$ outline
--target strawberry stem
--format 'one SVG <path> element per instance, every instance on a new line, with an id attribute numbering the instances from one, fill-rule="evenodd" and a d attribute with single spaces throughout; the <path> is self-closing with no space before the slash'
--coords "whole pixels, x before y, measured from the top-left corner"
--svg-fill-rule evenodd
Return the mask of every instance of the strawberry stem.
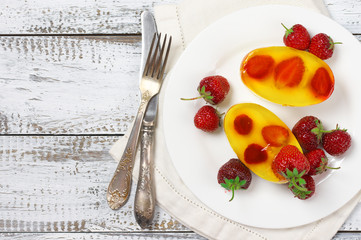
<path id="1" fill-rule="evenodd" d="M 339 167 L 332 167 L 326 166 L 327 169 L 337 170 L 341 168 Z"/>
<path id="2" fill-rule="evenodd" d="M 288 29 L 282 22 L 281 24 L 286 30 L 285 37 L 287 38 L 289 34 L 290 34 L 294 31 L 292 29 Z"/>
<path id="3" fill-rule="evenodd" d="M 235 188 L 234 184 L 231 188 L 232 194 L 232 196 L 230 200 L 228 201 L 232 201 L 234 198 L 234 194 Z"/>
<path id="4" fill-rule="evenodd" d="M 336 130 L 340 130 L 345 132 L 348 130 L 346 129 L 339 129 L 341 128 L 337 125 L 339 124 L 336 124 L 336 128 L 331 130 L 325 130 L 321 129 L 320 132 L 323 133 L 330 133 L 336 131 Z"/>
<path id="5" fill-rule="evenodd" d="M 202 86 L 202 88 L 198 89 L 198 91 L 200 95 L 201 96 L 190 98 L 181 98 L 181 100 L 194 100 L 203 98 L 204 99 L 207 101 L 211 101 L 213 99 L 213 95 L 212 97 L 211 92 L 207 91 L 206 93 L 205 88 L 205 86 Z"/>
<path id="6" fill-rule="evenodd" d="M 329 49 L 334 49 L 334 45 L 337 44 L 342 44 L 342 42 L 333 42 L 331 38 L 330 43 Z"/>
<path id="7" fill-rule="evenodd" d="M 291 181 L 293 186 L 299 190 L 304 192 L 307 191 L 308 191 L 308 189 L 300 186 L 298 185 L 296 180 L 294 179 L 296 178 L 292 178 Z"/>
<path id="8" fill-rule="evenodd" d="M 239 176 L 238 176 L 234 179 L 230 179 L 224 178 L 224 183 L 220 183 L 221 186 L 228 190 L 231 190 L 232 192 L 232 196 L 230 200 L 228 201 L 232 201 L 234 198 L 234 191 L 237 190 L 241 189 L 246 183 L 248 181 L 244 180 L 240 180 Z"/>
<path id="9" fill-rule="evenodd" d="M 197 96 L 199 97 L 187 98 L 179 98 L 182 100 L 194 100 L 202 98 L 204 96 Z"/>

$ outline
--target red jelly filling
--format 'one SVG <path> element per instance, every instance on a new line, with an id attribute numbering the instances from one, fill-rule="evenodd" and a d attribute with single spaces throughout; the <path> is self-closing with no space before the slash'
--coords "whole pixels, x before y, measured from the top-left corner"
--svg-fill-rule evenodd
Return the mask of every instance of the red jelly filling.
<path id="1" fill-rule="evenodd" d="M 245 135 L 249 134 L 252 129 L 253 125 L 253 123 L 252 119 L 247 116 L 248 115 L 243 114 L 238 116 L 237 116 L 234 121 L 234 127 L 237 132 L 242 135 Z"/>
<path id="2" fill-rule="evenodd" d="M 285 87 L 296 87 L 302 80 L 303 74 L 305 70 L 304 64 L 303 60 L 299 57 L 292 57 L 281 62 L 276 66 L 275 71 L 275 75 L 274 75 L 276 83 L 276 86 L 280 88 Z"/>
<path id="3" fill-rule="evenodd" d="M 267 160 L 267 153 L 265 149 L 261 146 L 257 144 L 250 144 L 246 149 L 244 153 L 244 159 L 247 163 L 254 164 L 260 163 Z"/>
<path id="4" fill-rule="evenodd" d="M 334 87 L 334 83 L 333 83 L 329 74 L 325 68 L 322 67 L 318 69 L 317 70 L 311 81 L 311 84 L 312 90 L 316 96 L 317 97 L 324 97 L 326 98 L 332 94 Z"/>
<path id="5" fill-rule="evenodd" d="M 269 126 L 265 126 L 262 130 L 262 135 L 265 141 L 272 146 L 281 147 L 279 146 L 285 145 L 288 141 L 289 135 L 289 131 L 285 128 L 281 126 L 277 125 L 267 125 Z"/>
<path id="6" fill-rule="evenodd" d="M 274 60 L 271 56 L 263 55 L 259 55 L 253 57 L 248 60 L 244 67 L 245 70 L 250 77 L 260 80 L 265 77 L 273 70 Z"/>

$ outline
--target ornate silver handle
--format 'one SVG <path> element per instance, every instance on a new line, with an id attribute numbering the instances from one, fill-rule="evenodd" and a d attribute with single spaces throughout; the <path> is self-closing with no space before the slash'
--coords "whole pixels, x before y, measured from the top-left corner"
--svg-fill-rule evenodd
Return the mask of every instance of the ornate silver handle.
<path id="1" fill-rule="evenodd" d="M 143 122 L 143 128 L 142 132 L 141 145 L 140 166 L 138 183 L 136 193 L 134 206 L 135 216 L 136 220 L 141 227 L 144 228 L 150 225 L 154 215 L 155 203 L 155 194 L 153 181 L 153 167 L 154 145 L 154 123 L 147 124 L 147 122 Z"/>
<path id="2" fill-rule="evenodd" d="M 142 98 L 140 106 L 126 146 L 123 154 L 119 162 L 115 172 L 111 181 L 108 187 L 107 194 L 107 198 L 108 204 L 111 209 L 118 209 L 125 204 L 129 197 L 131 187 L 132 179 L 132 174 L 136 152 L 139 135 L 142 122 L 145 112 L 145 110 L 149 102 L 150 98 L 148 95 L 142 96 Z"/>

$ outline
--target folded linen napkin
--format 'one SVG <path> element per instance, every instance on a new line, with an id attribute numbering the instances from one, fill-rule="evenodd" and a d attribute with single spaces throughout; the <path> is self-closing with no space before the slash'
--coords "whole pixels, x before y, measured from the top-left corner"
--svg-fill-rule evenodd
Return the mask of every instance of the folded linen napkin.
<path id="1" fill-rule="evenodd" d="M 159 206 L 180 222 L 197 233 L 209 239 L 296 239 L 331 239 L 355 207 L 361 198 L 361 192 L 340 209 L 327 217 L 313 223 L 293 228 L 283 229 L 263 229 L 243 225 L 226 218 L 210 209 L 198 200 L 182 181 L 173 165 L 166 148 L 166 144 L 164 139 L 162 118 L 164 91 L 160 92 L 159 116 L 155 136 L 155 156 L 154 177 L 156 188 L 156 198 Z M 328 12 L 324 5 L 322 0 L 251 0 L 185 0 L 177 5 L 163 5 L 155 7 L 155 16 L 159 32 L 171 34 L 173 38 L 172 51 L 168 64 L 168 73 L 183 51 L 197 34 L 214 21 L 230 13 L 242 8 L 266 4 L 285 4 L 307 8 L 328 16 Z M 128 133 L 111 147 L 110 153 L 115 160 L 119 161 L 127 139 Z M 137 180 L 139 168 L 139 153 L 137 154 L 133 175 L 134 181 Z M 166 77 L 163 90 L 168 80 Z"/>

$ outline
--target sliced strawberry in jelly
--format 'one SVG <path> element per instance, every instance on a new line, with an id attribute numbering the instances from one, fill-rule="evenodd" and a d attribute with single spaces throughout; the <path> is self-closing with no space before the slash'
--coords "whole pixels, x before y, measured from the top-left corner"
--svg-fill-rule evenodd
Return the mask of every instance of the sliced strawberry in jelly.
<path id="1" fill-rule="evenodd" d="M 258 55 L 249 59 L 245 65 L 244 68 L 248 75 L 253 78 L 260 80 L 267 76 L 273 69 L 274 64 L 274 60 L 271 56 L 263 55 Z"/>
<path id="2" fill-rule="evenodd" d="M 299 57 L 296 56 L 285 60 L 279 63 L 275 68 L 275 73 L 274 77 L 276 82 L 276 86 L 279 88 L 288 87 L 294 87 L 298 86 L 302 79 L 305 69 L 303 60 Z"/>
<path id="3" fill-rule="evenodd" d="M 267 160 L 268 155 L 265 148 L 257 144 L 253 143 L 254 144 L 250 144 L 246 149 L 244 153 L 244 159 L 247 163 L 251 164 L 255 164 L 263 162 Z"/>
<path id="4" fill-rule="evenodd" d="M 327 98 L 328 97 L 332 94 L 334 87 L 334 83 L 331 78 L 328 72 L 325 68 L 321 67 L 322 68 L 318 68 L 315 74 L 311 80 L 311 85 L 313 93 L 318 97 L 323 97 Z"/>
<path id="5" fill-rule="evenodd" d="M 287 144 L 289 137 L 289 131 L 285 128 L 281 126 L 277 125 L 269 125 L 262 128 L 262 135 L 265 141 L 272 146 L 279 147 Z"/>
<path id="6" fill-rule="evenodd" d="M 243 114 L 238 116 L 237 116 L 234 121 L 234 127 L 237 132 L 242 135 L 246 135 L 249 134 L 252 129 L 253 126 L 253 122 L 251 118 L 245 114 Z"/>

